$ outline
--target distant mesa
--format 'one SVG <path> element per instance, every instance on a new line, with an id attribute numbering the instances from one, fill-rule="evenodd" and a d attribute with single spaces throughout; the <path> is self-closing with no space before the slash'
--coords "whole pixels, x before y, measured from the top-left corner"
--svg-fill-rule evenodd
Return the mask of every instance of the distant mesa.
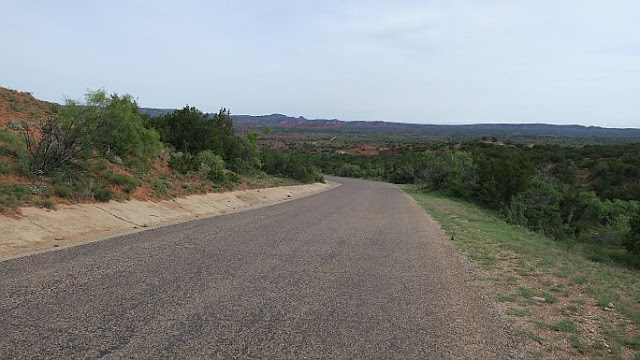
<path id="1" fill-rule="evenodd" d="M 476 138 L 484 136 L 495 136 L 516 138 L 520 137 L 553 138 L 581 138 L 605 140 L 615 140 L 640 141 L 640 129 L 630 128 L 607 128 L 595 126 L 569 125 L 554 125 L 541 123 L 521 124 L 483 124 L 461 125 L 410 124 L 385 121 L 346 121 L 334 119 L 319 119 L 311 120 L 301 116 L 295 117 L 276 113 L 268 115 L 232 115 L 234 126 L 241 131 L 252 130 L 260 130 L 268 127 L 285 131 L 304 131 L 327 132 L 398 134 L 417 135 L 433 135 L 457 138 Z M 174 111 L 170 109 L 160 109 L 140 108 L 141 112 L 154 116 L 162 115 Z"/>

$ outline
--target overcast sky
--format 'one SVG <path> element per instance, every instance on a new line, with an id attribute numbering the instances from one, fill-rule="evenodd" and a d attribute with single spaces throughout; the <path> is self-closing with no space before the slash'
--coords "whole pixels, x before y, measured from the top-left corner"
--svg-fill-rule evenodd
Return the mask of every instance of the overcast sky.
<path id="1" fill-rule="evenodd" d="M 420 123 L 454 124 L 465 123 L 565 123 L 619 127 L 640 127 L 640 1 L 485 0 L 397 1 L 316 0 L 142 1 L 100 1 L 0 0 L 0 86 L 31 92 L 38 98 L 59 102 L 66 98 L 80 99 L 89 88 L 134 95 L 141 106 L 171 108 L 188 104 L 210 112 L 226 106 L 235 114 L 259 114 L 282 113 L 310 118 L 337 118 L 347 120 L 381 120 Z"/>

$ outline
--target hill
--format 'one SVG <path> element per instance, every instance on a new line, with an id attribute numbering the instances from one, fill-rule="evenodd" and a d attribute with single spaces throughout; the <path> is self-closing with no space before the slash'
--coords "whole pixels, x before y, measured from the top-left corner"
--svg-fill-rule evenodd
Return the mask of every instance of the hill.
<path id="1" fill-rule="evenodd" d="M 9 126 L 13 123 L 28 122 L 36 121 L 55 112 L 60 105 L 57 104 L 35 99 L 30 92 L 21 92 L 14 90 L 0 87 L 0 126 Z"/>
<path id="2" fill-rule="evenodd" d="M 319 119 L 313 120 L 302 117 L 293 117 L 281 114 L 255 116 L 249 115 L 232 115 L 233 125 L 240 130 L 259 130 L 269 127 L 276 131 L 283 132 L 313 132 L 399 134 L 423 136 L 427 135 L 446 136 L 454 138 L 475 138 L 485 136 L 490 136 L 514 138 L 576 138 L 600 140 L 616 140 L 635 141 L 640 140 L 640 129 L 632 128 L 611 128 L 592 126 L 573 125 L 529 124 L 483 124 L 461 125 L 412 124 L 384 121 L 346 121 L 334 119 Z M 140 111 L 151 116 L 159 116 L 173 111 L 169 109 L 140 108 Z"/>

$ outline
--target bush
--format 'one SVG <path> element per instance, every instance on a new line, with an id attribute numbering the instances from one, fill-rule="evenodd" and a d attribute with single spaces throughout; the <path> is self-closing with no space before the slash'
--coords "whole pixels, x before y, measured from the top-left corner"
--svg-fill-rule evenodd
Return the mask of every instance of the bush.
<path id="1" fill-rule="evenodd" d="M 140 181 L 125 175 L 118 174 L 112 173 L 107 177 L 113 184 L 124 187 L 125 192 L 130 193 L 142 184 Z"/>
<path id="2" fill-rule="evenodd" d="M 170 155 L 169 163 L 169 167 L 173 170 L 181 174 L 185 174 L 189 172 L 197 172 L 200 168 L 201 163 L 197 156 L 187 153 L 178 152 Z"/>
<path id="3" fill-rule="evenodd" d="M 81 157 L 88 157 L 97 149 L 104 154 L 119 155 L 134 155 L 144 157 L 155 156 L 162 147 L 159 136 L 154 130 L 145 128 L 137 111 L 137 105 L 130 95 L 119 97 L 116 93 L 108 97 L 104 91 L 89 92 L 86 96 L 86 103 L 81 106 L 72 101 L 68 101 L 66 105 L 60 113 L 52 116 L 35 126 L 31 126 L 25 123 L 23 132 L 29 157 L 30 172 L 43 173 L 48 173 L 55 169 L 70 163 Z"/>
<path id="4" fill-rule="evenodd" d="M 150 182 L 150 184 L 154 190 L 155 193 L 165 197 L 169 197 L 168 185 L 166 180 L 157 178 L 152 178 Z"/>
<path id="5" fill-rule="evenodd" d="M 122 156 L 131 155 L 149 158 L 157 155 L 162 147 L 159 134 L 155 130 L 145 128 L 143 121 L 138 111 L 138 106 L 131 95 L 118 96 L 117 94 L 107 95 L 103 89 L 95 92 L 89 92 L 85 97 L 85 105 L 80 109 L 74 109 L 74 103 L 68 104 L 69 112 L 84 114 L 81 119 L 89 124 L 94 131 L 91 135 L 96 146 L 106 154 Z"/>
<path id="6" fill-rule="evenodd" d="M 30 192 L 28 188 L 22 185 L 8 184 L 4 184 L 0 183 L 0 209 L 7 207 L 13 207 L 18 206 L 22 204 L 29 198 Z"/>
<path id="7" fill-rule="evenodd" d="M 8 153 L 16 154 L 24 149 L 24 144 L 22 140 L 19 136 L 14 133 L 3 128 L 0 128 L 0 155 L 4 155 Z"/>
<path id="8" fill-rule="evenodd" d="M 640 255 L 640 211 L 638 211 L 633 217 L 630 222 L 630 230 L 625 240 L 625 247 L 630 253 Z"/>
<path id="9" fill-rule="evenodd" d="M 219 113 L 212 116 L 204 113 L 193 107 L 185 106 L 184 108 L 173 112 L 162 117 L 153 118 L 149 120 L 149 124 L 157 130 L 161 137 L 162 141 L 172 145 L 177 151 L 185 153 L 196 154 L 205 150 L 210 150 L 226 159 L 230 158 L 228 149 L 236 139 L 233 133 L 232 124 L 228 109 L 221 109 Z"/>
<path id="10" fill-rule="evenodd" d="M 49 173 L 55 169 L 65 166 L 78 158 L 82 152 L 89 151 L 93 145 L 92 135 L 93 130 L 90 125 L 81 121 L 74 121 L 77 119 L 69 119 L 58 116 L 53 116 L 34 126 L 25 124 L 24 129 L 28 158 L 29 173 Z"/>
<path id="11" fill-rule="evenodd" d="M 201 171 L 205 172 L 207 179 L 211 181 L 218 182 L 225 182 L 225 163 L 223 159 L 219 156 L 215 154 L 210 150 L 206 150 L 201 152 L 197 155 L 197 159 L 200 164 Z"/>
<path id="12" fill-rule="evenodd" d="M 5 162 L 1 160 L 0 161 L 0 174 L 7 174 L 11 172 L 11 168 L 10 165 Z"/>
<path id="13" fill-rule="evenodd" d="M 110 201 L 113 197 L 113 193 L 110 189 L 103 187 L 101 187 L 94 190 L 94 198 L 99 201 L 106 202 Z"/>
<path id="14" fill-rule="evenodd" d="M 335 175 L 339 176 L 350 177 L 360 178 L 365 177 L 366 173 L 362 170 L 360 166 L 356 164 L 346 163 L 345 163 L 335 170 Z"/>
<path id="15" fill-rule="evenodd" d="M 73 192 L 70 186 L 65 184 L 55 186 L 54 192 L 55 194 L 56 195 L 60 197 L 69 199 L 73 198 Z"/>

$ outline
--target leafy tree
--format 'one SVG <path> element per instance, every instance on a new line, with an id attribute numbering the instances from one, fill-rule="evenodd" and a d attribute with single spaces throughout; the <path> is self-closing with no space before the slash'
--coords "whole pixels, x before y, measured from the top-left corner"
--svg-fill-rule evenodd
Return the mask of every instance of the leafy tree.
<path id="1" fill-rule="evenodd" d="M 154 130 L 145 128 L 141 118 L 138 113 L 137 105 L 130 95 L 120 97 L 116 94 L 109 95 L 103 90 L 87 93 L 84 104 L 69 100 L 61 111 L 46 119 L 36 126 L 23 125 L 23 131 L 32 171 L 47 173 L 57 168 L 70 163 L 82 156 L 91 156 L 95 150 L 100 151 L 102 155 L 112 154 L 121 156 L 130 155 L 149 157 L 156 155 L 162 147 L 158 134 Z"/>
<path id="2" fill-rule="evenodd" d="M 156 156 L 162 147 L 158 134 L 155 130 L 146 128 L 138 111 L 138 106 L 132 96 L 127 94 L 120 97 L 116 94 L 109 95 L 103 90 L 93 92 L 89 92 L 86 96 L 86 101 L 83 109 L 87 115 L 86 119 L 95 130 L 93 134 L 97 145 L 106 154 L 112 154 L 120 156 L 131 155 L 146 157 Z"/>

